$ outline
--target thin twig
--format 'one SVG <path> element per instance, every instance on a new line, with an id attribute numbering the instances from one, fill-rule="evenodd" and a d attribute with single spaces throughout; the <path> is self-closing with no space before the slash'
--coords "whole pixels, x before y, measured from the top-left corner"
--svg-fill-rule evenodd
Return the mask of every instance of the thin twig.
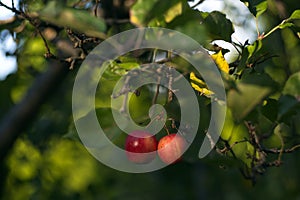
<path id="1" fill-rule="evenodd" d="M 94 16 L 97 17 L 98 8 L 99 4 L 99 2 L 101 1 L 97 0 L 96 1 L 94 12 Z"/>
<path id="2" fill-rule="evenodd" d="M 2 6 L 9 10 L 10 10 L 16 14 L 23 17 L 27 20 L 28 20 L 30 24 L 34 26 L 34 27 L 38 32 L 38 33 L 41 37 L 44 43 L 46 50 L 46 52 L 45 56 L 46 58 L 55 57 L 51 52 L 47 42 L 38 26 L 36 22 L 34 22 L 32 18 L 27 15 L 27 14 L 22 11 L 18 10 L 15 8 L 13 3 L 12 3 L 12 7 L 10 7 L 4 4 L 0 1 L 0 6 Z M 13 0 L 11 1 L 13 2 Z"/>
<path id="3" fill-rule="evenodd" d="M 244 139 L 244 140 L 237 141 L 235 142 L 231 145 L 230 146 L 228 142 L 228 144 L 229 145 L 225 145 L 225 148 L 221 149 L 220 152 L 222 153 L 232 150 L 233 147 L 238 144 L 246 142 L 250 142 L 249 141 L 248 139 Z M 224 143 L 226 144 L 226 142 Z"/>
<path id="4" fill-rule="evenodd" d="M 55 57 L 51 52 L 51 51 L 46 40 L 41 31 L 38 27 L 34 27 L 37 29 L 38 33 L 41 37 L 44 43 L 45 49 L 46 47 L 46 52 L 45 56 L 46 58 Z"/>
<path id="5" fill-rule="evenodd" d="M 267 149 L 265 148 L 262 150 L 268 153 L 276 154 L 285 153 L 291 153 L 299 148 L 300 148 L 300 144 L 298 144 L 288 149 L 282 149 L 284 150 L 280 149 Z"/>
<path id="6" fill-rule="evenodd" d="M 14 0 L 10 1 L 12 2 L 12 8 L 15 9 Z"/>
<path id="7" fill-rule="evenodd" d="M 191 7 L 193 9 L 200 5 L 200 4 L 204 2 L 204 0 L 199 0 L 196 4 Z"/>
<path id="8" fill-rule="evenodd" d="M 158 82 L 156 86 L 156 90 L 155 95 L 152 101 L 152 105 L 156 104 L 158 98 L 160 86 L 161 77 L 159 75 L 158 80 Z"/>

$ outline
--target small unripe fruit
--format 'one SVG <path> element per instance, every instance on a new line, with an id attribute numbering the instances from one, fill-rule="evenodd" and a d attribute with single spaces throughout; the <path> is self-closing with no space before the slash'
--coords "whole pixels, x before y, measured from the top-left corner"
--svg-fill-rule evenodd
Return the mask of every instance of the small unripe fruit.
<path id="1" fill-rule="evenodd" d="M 158 143 L 154 135 L 145 131 L 143 131 L 137 130 L 132 132 L 128 135 L 126 139 L 125 146 L 126 153 L 128 160 L 135 163 L 142 164 L 148 163 L 152 161 L 155 157 Z"/>
<path id="2" fill-rule="evenodd" d="M 181 136 L 177 134 L 170 134 L 160 139 L 160 140 L 158 144 L 158 154 L 161 160 L 167 164 L 171 164 L 176 162 L 180 160 L 182 155 L 188 144 L 187 143 L 185 139 Z"/>

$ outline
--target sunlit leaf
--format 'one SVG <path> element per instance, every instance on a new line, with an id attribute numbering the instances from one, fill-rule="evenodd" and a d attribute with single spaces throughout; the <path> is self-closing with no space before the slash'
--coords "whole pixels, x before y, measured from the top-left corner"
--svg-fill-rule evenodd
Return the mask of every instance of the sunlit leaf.
<path id="1" fill-rule="evenodd" d="M 256 17 L 260 16 L 262 14 L 266 11 L 268 4 L 267 5 L 267 0 L 240 0 L 245 3 L 245 4 L 249 9 L 252 14 Z"/>
<path id="2" fill-rule="evenodd" d="M 58 7 L 56 3 L 52 1 L 48 3 L 48 4 L 39 14 L 40 18 L 44 20 L 58 26 L 67 27 L 93 37 L 104 38 L 106 37 L 104 33 L 103 33 L 106 29 L 106 25 L 103 19 L 97 18 L 93 16 L 89 13 L 85 11 L 69 8 L 64 8 Z"/>
<path id="3" fill-rule="evenodd" d="M 201 95 L 206 95 L 204 96 L 210 97 L 213 93 L 214 95 L 214 93 L 206 88 L 202 88 L 197 85 L 198 84 L 191 83 L 191 85 L 196 91 L 200 92 Z"/>
<path id="4" fill-rule="evenodd" d="M 243 123 L 242 123 L 234 125 L 232 131 L 231 136 L 228 142 L 229 144 L 235 157 L 242 161 L 246 164 L 246 166 L 250 168 L 250 164 L 252 160 L 250 156 L 251 155 L 252 157 L 253 153 L 253 147 L 247 140 L 249 137 L 248 131 Z"/>
<path id="5" fill-rule="evenodd" d="M 8 165 L 9 165 L 11 169 L 10 176 L 14 176 L 19 178 L 19 180 L 26 181 L 34 179 L 37 175 L 37 169 L 39 168 L 40 162 L 42 157 L 40 151 L 33 145 L 32 145 L 31 141 L 30 141 L 26 139 L 22 140 L 18 140 L 16 143 L 16 148 L 13 150 L 15 151 L 13 155 L 8 159 Z"/>
<path id="6" fill-rule="evenodd" d="M 174 18 L 182 13 L 182 2 L 180 2 L 178 3 L 172 7 L 166 12 L 164 16 L 165 16 L 165 21 L 168 23 L 174 19 Z"/>
<path id="7" fill-rule="evenodd" d="M 291 20 L 293 20 L 300 19 L 300 10 L 295 10 L 288 19 Z"/>
<path id="8" fill-rule="evenodd" d="M 202 87 L 206 87 L 206 83 L 200 79 L 196 77 L 195 73 L 193 72 L 191 72 L 190 75 L 190 80 L 194 81 L 196 83 Z"/>
<path id="9" fill-rule="evenodd" d="M 295 10 L 288 19 L 284 20 L 283 20 L 281 24 L 279 24 L 279 28 L 282 29 L 289 27 L 294 27 L 294 25 L 296 29 L 300 27 L 300 10 Z"/>
<path id="10" fill-rule="evenodd" d="M 284 22 L 286 23 L 281 23 L 279 26 L 280 29 L 284 29 L 285 28 L 294 26 L 294 24 L 289 22 Z"/>
<path id="11" fill-rule="evenodd" d="M 139 0 L 132 6 L 131 10 L 130 21 L 134 24 L 138 26 L 146 26 L 152 21 L 164 19 L 167 22 L 169 22 L 182 12 L 182 3 L 184 3 L 184 1 L 180 0 L 158 1 L 160 0 Z"/>
<path id="12" fill-rule="evenodd" d="M 214 60 L 217 65 L 219 69 L 228 74 L 229 72 L 229 66 L 223 55 L 221 49 L 219 52 L 211 55 L 212 59 Z"/>
<path id="13" fill-rule="evenodd" d="M 247 49 L 249 53 L 248 58 L 249 58 L 259 51 L 262 47 L 262 41 L 260 40 L 256 40 L 256 41 L 252 43 L 253 44 L 247 46 Z"/>
<path id="14" fill-rule="evenodd" d="M 201 95 L 204 95 L 208 97 L 211 97 L 212 94 L 215 94 L 210 90 L 208 89 L 206 83 L 200 79 L 196 77 L 196 76 L 193 71 L 192 73 L 191 71 L 190 75 L 191 85 L 196 91 L 200 92 Z"/>
<path id="15" fill-rule="evenodd" d="M 147 25 L 147 21 L 146 19 L 149 12 L 153 7 L 157 1 L 158 0 L 139 0 L 135 2 L 135 3 L 132 7 L 130 11 L 130 19 L 131 23 L 135 24 L 137 26 L 145 26 Z"/>
<path id="16" fill-rule="evenodd" d="M 257 17 L 258 17 L 266 11 L 268 6 L 268 2 L 266 1 L 262 1 L 262 2 L 256 5 L 255 8 L 256 6 L 256 13 L 257 11 L 256 16 Z"/>
<path id="17" fill-rule="evenodd" d="M 234 118 L 233 120 L 232 114 L 230 110 L 231 109 L 227 109 L 226 116 L 222 132 L 221 133 L 221 138 L 224 140 L 229 141 L 232 135 L 233 130 L 235 125 Z"/>

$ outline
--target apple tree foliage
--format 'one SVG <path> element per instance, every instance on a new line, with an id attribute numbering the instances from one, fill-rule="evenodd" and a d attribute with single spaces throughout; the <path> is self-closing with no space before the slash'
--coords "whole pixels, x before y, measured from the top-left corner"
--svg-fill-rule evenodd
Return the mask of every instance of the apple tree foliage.
<path id="1" fill-rule="evenodd" d="M 227 102 L 227 109 L 225 122 L 221 136 L 214 149 L 206 158 L 199 160 L 197 154 L 209 124 L 212 94 L 200 75 L 195 72 L 190 64 L 180 57 L 158 49 L 139 50 L 123 55 L 112 61 L 101 79 L 95 99 L 96 111 L 99 116 L 99 122 L 104 129 L 109 139 L 122 148 L 126 136 L 116 125 L 112 117 L 110 100 L 113 88 L 117 81 L 130 70 L 152 62 L 157 62 L 176 69 L 184 75 L 194 89 L 197 96 L 201 112 L 201 119 L 196 139 L 183 157 L 182 162 L 172 166 L 173 173 L 201 165 L 207 166 L 206 173 L 224 178 L 223 168 L 235 171 L 229 175 L 234 177 L 232 182 L 225 182 L 231 187 L 241 187 L 239 181 L 248 186 L 235 170 L 239 169 L 243 177 L 255 184 L 258 177 L 264 183 L 277 181 L 260 175 L 281 172 L 280 176 L 286 176 L 286 173 L 296 173 L 300 164 L 296 159 L 298 149 L 300 145 L 300 10 L 297 1 L 242 0 L 238 2 L 248 9 L 257 23 L 257 36 L 255 40 L 237 41 L 231 38 L 237 24 L 227 18 L 226 14 L 219 11 L 203 12 L 190 5 L 187 0 L 170 0 L 166 1 L 152 0 L 88 0 L 84 1 L 72 0 L 59 1 L 39 0 L 34 1 L 20 0 L 17 6 L 0 2 L 0 6 L 16 13 L 12 18 L 0 21 L 1 41 L 11 34 L 17 45 L 16 51 L 6 54 L 17 58 L 17 70 L 0 81 L 1 96 L 0 103 L 0 138 L 1 178 L 4 198 L 13 195 L 13 199 L 67 197 L 95 197 L 118 198 L 126 195 L 126 191 L 117 181 L 137 187 L 143 187 L 137 183 L 131 183 L 129 176 L 101 166 L 86 152 L 77 135 L 74 123 L 72 116 L 72 88 L 78 68 L 90 51 L 109 36 L 137 27 L 162 27 L 179 31 L 193 38 L 207 50 L 219 68 L 226 88 Z M 130 113 L 135 122 L 146 126 L 149 121 L 148 110 L 154 102 L 164 106 L 170 119 L 157 137 L 163 137 L 169 132 L 174 132 L 180 117 L 176 98 L 170 99 L 170 93 L 164 88 L 159 88 L 155 85 L 148 85 L 138 89 L 128 101 Z M 174 183 L 162 182 L 168 180 L 157 176 L 167 177 L 171 176 L 165 169 L 151 176 L 142 175 L 135 181 L 154 185 L 165 186 L 167 191 L 183 181 L 174 179 Z M 213 44 L 216 39 L 228 42 L 235 50 L 235 55 L 230 63 L 224 59 L 229 50 Z M 198 184 L 205 188 L 207 196 L 217 197 L 211 188 L 215 187 L 211 180 L 205 184 L 198 179 Z M 297 186 L 298 180 L 292 180 L 288 182 L 293 195 L 300 195 Z M 273 191 L 279 188 L 285 190 L 286 184 L 274 183 L 274 186 L 264 190 Z M 196 198 L 192 191 L 184 193 L 187 197 Z M 217 186 L 222 192 L 226 191 L 226 187 Z M 239 191 L 231 192 L 241 198 Z M 207 175 L 201 174 L 202 178 L 211 179 Z M 278 198 L 287 194 L 279 193 Z M 183 182 L 192 184 L 184 178 Z M 163 197 L 169 197 L 166 191 Z M 259 190 L 263 194 L 263 189 Z"/>

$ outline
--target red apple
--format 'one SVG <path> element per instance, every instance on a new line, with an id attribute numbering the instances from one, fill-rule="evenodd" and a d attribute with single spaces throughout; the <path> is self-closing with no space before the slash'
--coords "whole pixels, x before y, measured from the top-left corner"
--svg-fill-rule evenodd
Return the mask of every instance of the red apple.
<path id="1" fill-rule="evenodd" d="M 154 159 L 156 155 L 157 145 L 158 143 L 154 135 L 145 131 L 137 130 L 132 132 L 128 135 L 126 139 L 125 146 L 126 153 L 128 160 L 132 161 L 132 162 L 141 164 L 150 162 Z"/>
<path id="2" fill-rule="evenodd" d="M 188 145 L 186 140 L 181 136 L 177 134 L 170 134 L 166 136 L 162 138 L 161 138 L 158 144 L 158 154 L 161 160 L 167 164 L 171 164 L 176 162 L 180 160 L 183 153 L 187 146 Z"/>

